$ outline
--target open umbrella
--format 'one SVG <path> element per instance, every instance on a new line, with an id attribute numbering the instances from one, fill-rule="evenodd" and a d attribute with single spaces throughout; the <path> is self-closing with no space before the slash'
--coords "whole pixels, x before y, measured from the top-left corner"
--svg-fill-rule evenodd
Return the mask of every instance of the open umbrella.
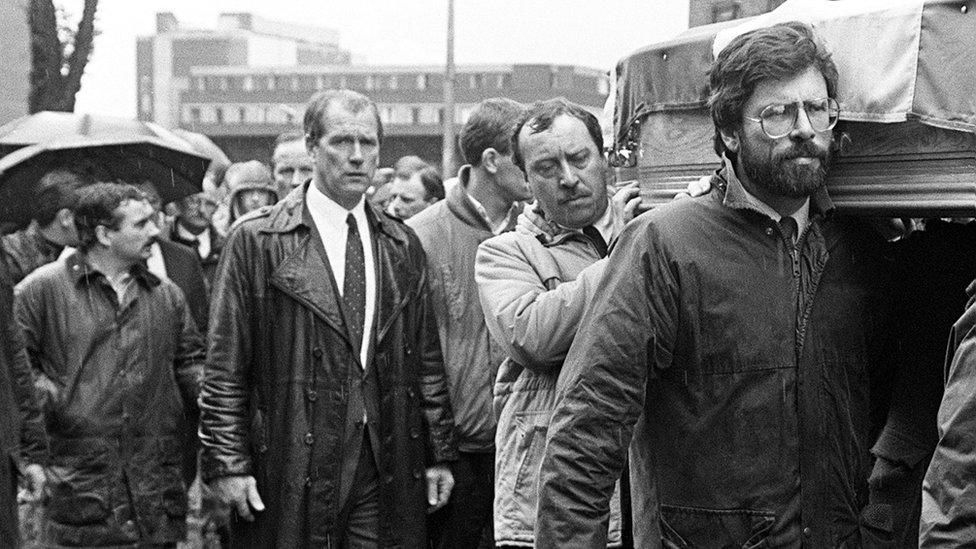
<path id="1" fill-rule="evenodd" d="M 24 225 L 31 219 L 34 186 L 45 173 L 56 168 L 66 168 L 81 172 L 99 180 L 121 180 L 134 183 L 149 181 L 155 184 L 164 202 L 174 201 L 190 194 L 200 192 L 203 178 L 211 160 L 196 153 L 183 141 L 177 138 L 167 139 L 158 136 L 118 133 L 101 137 L 74 136 L 51 139 L 17 149 L 0 159 L 0 222 Z"/>

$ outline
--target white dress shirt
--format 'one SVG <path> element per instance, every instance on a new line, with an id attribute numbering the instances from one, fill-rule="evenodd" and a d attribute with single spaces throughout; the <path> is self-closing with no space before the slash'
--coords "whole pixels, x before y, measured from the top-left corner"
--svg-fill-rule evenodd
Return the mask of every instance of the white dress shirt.
<path id="1" fill-rule="evenodd" d="M 345 257 L 348 232 L 347 216 L 351 212 L 355 218 L 363 248 L 366 279 L 365 306 L 363 337 L 360 352 L 361 367 L 366 368 L 375 315 L 377 283 L 374 258 L 369 225 L 365 215 L 364 197 L 349 211 L 322 193 L 313 183 L 309 184 L 306 199 L 310 214 L 323 243 L 330 266 L 340 295 L 343 291 L 345 275 Z"/>
<path id="2" fill-rule="evenodd" d="M 178 223 L 176 225 L 177 235 L 183 240 L 194 242 L 199 256 L 201 259 L 205 259 L 209 257 L 211 250 L 211 242 L 209 229 L 203 231 L 199 234 L 194 234 Z"/>
<path id="3" fill-rule="evenodd" d="M 809 212 L 810 200 L 808 197 L 801 207 L 790 215 L 797 224 L 797 232 L 793 237 L 794 244 L 798 241 L 799 237 L 803 234 L 809 224 Z M 755 208 L 769 217 L 774 221 L 778 223 L 784 217 L 767 204 L 747 191 L 743 186 L 742 190 L 750 202 Z"/>

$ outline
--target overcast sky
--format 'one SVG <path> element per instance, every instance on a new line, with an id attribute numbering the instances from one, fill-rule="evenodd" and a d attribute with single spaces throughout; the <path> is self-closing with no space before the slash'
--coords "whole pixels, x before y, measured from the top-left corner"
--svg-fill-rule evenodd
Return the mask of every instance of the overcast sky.
<path id="1" fill-rule="evenodd" d="M 125 116 L 135 116 L 135 37 L 155 34 L 155 13 L 172 11 L 184 27 L 213 28 L 220 12 L 251 12 L 266 18 L 332 28 L 339 32 L 340 46 L 352 52 L 356 60 L 374 64 L 444 64 L 447 0 L 362 0 L 347 2 L 332 0 L 99 0 L 96 25 L 100 33 L 79 94 L 76 111 Z M 531 62 L 575 64 L 610 70 L 619 58 L 641 47 L 671 37 L 687 27 L 688 7 L 686 0 L 455 0 L 456 18 L 455 56 L 457 64 Z M 80 16 L 82 0 L 54 0 L 76 16 Z"/>

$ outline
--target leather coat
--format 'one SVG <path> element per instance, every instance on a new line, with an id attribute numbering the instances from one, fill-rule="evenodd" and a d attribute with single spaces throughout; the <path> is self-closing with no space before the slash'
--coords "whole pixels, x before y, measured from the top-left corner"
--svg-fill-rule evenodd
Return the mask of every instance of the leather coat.
<path id="1" fill-rule="evenodd" d="M 201 440 L 204 450 L 201 470 L 205 481 L 228 475 L 253 475 L 266 508 L 252 523 L 234 522 L 234 533 L 249 547 L 326 547 L 335 543 L 342 461 L 349 368 L 359 368 L 359 349 L 352 346 L 342 317 L 341 298 L 331 280 L 328 261 L 304 201 L 308 182 L 279 203 L 244 216 L 230 233 L 219 265 L 211 313 L 208 360 L 201 392 Z M 367 205 L 376 261 L 377 298 L 373 345 L 367 368 L 376 368 L 380 411 L 378 423 L 380 447 L 374 449 L 379 461 L 379 545 L 383 547 L 421 547 L 425 545 L 426 488 L 425 467 L 457 459 L 454 425 L 433 313 L 430 307 L 424 254 L 414 231 Z"/>

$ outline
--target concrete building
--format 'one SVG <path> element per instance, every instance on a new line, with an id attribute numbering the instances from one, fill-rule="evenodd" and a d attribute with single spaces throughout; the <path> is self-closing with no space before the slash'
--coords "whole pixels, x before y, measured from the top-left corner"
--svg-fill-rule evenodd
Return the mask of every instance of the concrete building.
<path id="1" fill-rule="evenodd" d="M 28 114 L 29 106 L 31 58 L 30 53 L 30 33 L 28 23 L 28 0 L 5 0 L 0 3 L 0 83 L 0 125 Z"/>
<path id="2" fill-rule="evenodd" d="M 242 30 L 239 20 L 258 20 L 246 14 L 227 15 L 231 28 L 212 31 L 181 31 L 170 14 L 161 14 L 156 36 L 141 38 L 138 46 L 139 116 L 169 126 L 177 126 L 209 135 L 234 161 L 248 159 L 268 161 L 275 135 L 300 125 L 305 103 L 312 94 L 324 89 L 342 88 L 360 91 L 377 102 L 384 127 L 384 142 L 381 152 L 381 165 L 391 165 L 399 157 L 413 153 L 433 163 L 441 162 L 444 70 L 443 66 L 351 65 L 349 53 L 339 50 L 335 36 L 318 30 L 302 38 L 288 25 L 263 21 L 264 28 L 254 25 Z M 524 103 L 560 95 L 588 107 L 599 116 L 608 92 L 608 78 L 604 71 L 573 66 L 529 64 L 500 64 L 496 65 L 460 65 L 456 67 L 455 100 L 455 124 L 462 125 L 476 103 L 487 97 L 505 96 Z M 278 24 L 280 30 L 274 36 L 293 45 L 294 50 L 273 56 L 269 44 L 256 42 L 252 35 Z M 316 55 L 298 52 L 311 47 L 310 37 L 318 38 Z"/>
<path id="3" fill-rule="evenodd" d="M 698 26 L 752 16 L 768 12 L 782 4 L 786 0 L 689 0 L 689 27 Z"/>

